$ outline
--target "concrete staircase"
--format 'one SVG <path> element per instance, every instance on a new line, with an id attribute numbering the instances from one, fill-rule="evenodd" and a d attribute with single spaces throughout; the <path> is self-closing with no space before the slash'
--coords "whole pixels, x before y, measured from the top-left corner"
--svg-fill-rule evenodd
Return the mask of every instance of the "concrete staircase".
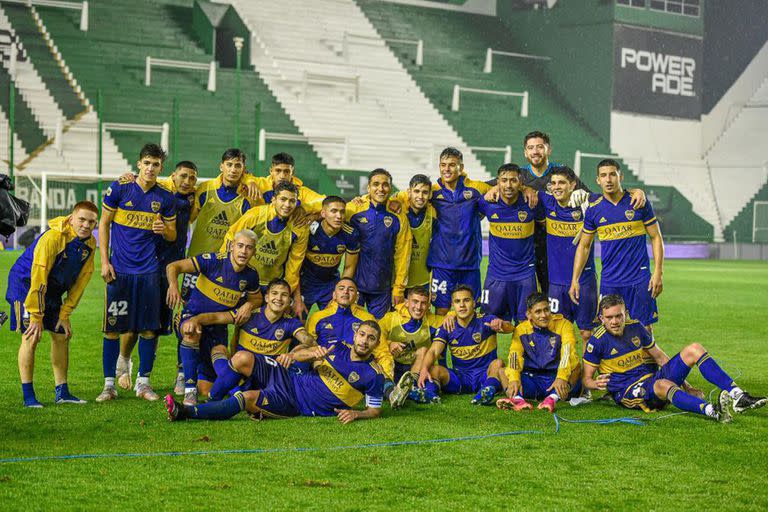
<path id="1" fill-rule="evenodd" d="M 287 2 L 272 0 L 231 1 L 253 33 L 252 63 L 277 99 L 329 168 L 368 170 L 383 166 L 393 173 L 396 186 L 403 188 L 415 172 L 435 174 L 439 150 L 448 145 L 457 146 L 465 152 L 465 165 L 472 178 L 486 180 L 489 176 L 476 156 L 466 149 L 467 145 L 431 103 L 385 43 L 361 10 L 352 0 L 298 0 Z"/>

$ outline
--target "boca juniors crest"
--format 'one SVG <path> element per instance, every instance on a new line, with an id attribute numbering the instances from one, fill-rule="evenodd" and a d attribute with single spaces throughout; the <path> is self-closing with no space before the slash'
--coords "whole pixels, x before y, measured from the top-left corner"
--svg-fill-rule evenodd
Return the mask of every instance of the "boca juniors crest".
<path id="1" fill-rule="evenodd" d="M 155 213 L 159 212 L 161 205 L 162 204 L 158 201 L 152 201 L 151 204 L 151 208 L 154 213 Z"/>
<path id="2" fill-rule="evenodd" d="M 239 283 L 239 290 L 242 291 L 244 290 L 247 284 L 247 281 L 245 280 L 240 280 Z"/>
<path id="3" fill-rule="evenodd" d="M 578 221 L 580 220 L 582 216 L 582 212 L 580 210 L 576 210 L 571 213 L 573 220 Z"/>
<path id="4" fill-rule="evenodd" d="M 343 245 L 337 245 L 336 249 L 338 253 L 343 253 L 345 250 L 345 246 Z"/>
<path id="5" fill-rule="evenodd" d="M 638 336 L 634 336 L 631 340 L 632 344 L 636 347 L 640 347 L 641 341 L 639 337 Z"/>
<path id="6" fill-rule="evenodd" d="M 482 338 L 480 333 L 474 333 L 472 336 L 473 341 L 475 341 L 475 343 L 480 343 Z"/>
<path id="7" fill-rule="evenodd" d="M 631 221 L 633 220 L 635 215 L 635 211 L 630 209 L 625 211 L 625 216 L 627 219 L 627 220 Z"/>
<path id="8" fill-rule="evenodd" d="M 384 217 L 383 221 L 384 225 L 388 228 L 392 225 L 393 222 L 392 217 L 386 216 L 388 217 Z"/>
<path id="9" fill-rule="evenodd" d="M 465 200 L 470 200 L 472 197 L 473 196 L 472 191 L 468 190 L 466 190 L 463 192 L 463 196 Z"/>
<path id="10" fill-rule="evenodd" d="M 282 340 L 283 337 L 285 333 L 286 332 L 282 329 L 276 329 L 275 332 L 275 336 L 276 340 Z"/>
<path id="11" fill-rule="evenodd" d="M 528 216 L 527 212 L 526 212 L 520 211 L 522 212 L 518 212 L 518 217 L 521 222 L 525 222 Z"/>
<path id="12" fill-rule="evenodd" d="M 352 384 L 356 382 L 360 379 L 359 375 L 355 372 L 353 370 L 348 376 L 348 382 Z"/>

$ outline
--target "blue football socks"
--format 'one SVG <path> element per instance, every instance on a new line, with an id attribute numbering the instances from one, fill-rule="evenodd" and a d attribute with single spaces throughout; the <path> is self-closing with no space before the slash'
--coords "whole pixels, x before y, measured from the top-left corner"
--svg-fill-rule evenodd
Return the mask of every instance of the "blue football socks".
<path id="1" fill-rule="evenodd" d="M 157 338 L 145 338 L 139 335 L 138 340 L 139 364 L 139 377 L 149 377 L 154 365 L 157 347 Z"/>
<path id="2" fill-rule="evenodd" d="M 729 375 L 722 370 L 715 360 L 711 358 L 709 354 L 705 352 L 703 356 L 696 363 L 702 375 L 706 380 L 723 390 L 730 392 L 735 386 L 735 384 Z"/>
<path id="3" fill-rule="evenodd" d="M 103 364 L 103 373 L 105 378 L 111 378 L 113 383 L 116 376 L 116 366 L 120 351 L 119 339 L 109 339 L 105 337 L 103 339 L 103 356 L 102 360 Z"/>
<path id="4" fill-rule="evenodd" d="M 194 419 L 211 419 L 218 420 L 229 419 L 245 409 L 245 401 L 242 392 L 236 392 L 233 396 L 225 400 L 213 401 L 198 405 L 185 407 L 185 414 L 187 418 Z"/>

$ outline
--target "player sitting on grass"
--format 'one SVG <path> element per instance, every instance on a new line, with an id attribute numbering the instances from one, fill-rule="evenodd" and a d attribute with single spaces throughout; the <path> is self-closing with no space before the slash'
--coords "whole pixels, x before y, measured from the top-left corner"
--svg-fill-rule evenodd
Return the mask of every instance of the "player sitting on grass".
<path id="1" fill-rule="evenodd" d="M 47 230 L 39 236 L 19 257 L 10 269 L 6 297 L 11 307 L 11 319 L 10 330 L 23 333 L 18 355 L 18 363 L 25 407 L 41 408 L 42 404 L 37 400 L 33 386 L 33 378 L 35 350 L 45 329 L 51 334 L 51 359 L 55 382 L 55 403 L 86 403 L 69 393 L 67 382 L 69 338 L 73 335 L 69 318 L 77 305 L 93 272 L 95 243 L 92 233 L 98 219 L 98 209 L 92 202 L 82 201 L 75 205 L 71 215 L 52 219 Z"/>
<path id="2" fill-rule="evenodd" d="M 328 347 L 337 343 L 352 344 L 355 332 L 361 323 L 366 320 L 375 321 L 374 317 L 361 306 L 357 304 L 358 292 L 357 284 L 352 278 L 342 277 L 335 285 L 332 300 L 325 309 L 317 311 L 310 316 L 306 324 L 308 332 L 316 341 L 318 345 Z M 388 347 L 380 343 L 373 352 L 373 356 L 382 369 L 385 379 L 385 389 L 389 389 L 393 384 L 394 361 Z"/>
<path id="3" fill-rule="evenodd" d="M 558 314 L 551 313 L 547 295 L 535 291 L 526 300 L 526 313 L 527 319 L 516 326 L 510 348 L 508 364 L 502 377 L 502 382 L 508 380 L 506 387 L 507 398 L 497 400 L 497 407 L 504 409 L 522 410 L 533 408 L 525 399 L 541 400 L 538 408 L 554 412 L 558 400 L 579 395 L 580 390 L 581 364 L 575 348 L 576 343 L 572 323 Z"/>
<path id="4" fill-rule="evenodd" d="M 178 284 L 179 274 L 197 275 L 197 282 L 182 310 L 178 328 L 181 335 L 181 356 L 185 382 L 185 404 L 194 405 L 197 401 L 198 388 L 202 393 L 207 394 L 218 373 L 228 364 L 226 348 L 228 339 L 227 328 L 223 325 L 210 325 L 200 330 L 198 323 L 194 323 L 192 328 L 185 327 L 186 321 L 202 313 L 226 312 L 238 308 L 233 321 L 238 324 L 245 322 L 251 315 L 252 310 L 261 303 L 258 272 L 248 264 L 254 252 L 257 241 L 256 234 L 249 230 L 237 231 L 227 253 L 203 253 L 194 257 L 174 262 L 167 266 L 166 271 L 168 281 L 167 304 L 172 309 L 182 304 Z"/>
<path id="5" fill-rule="evenodd" d="M 231 353 L 241 350 L 247 350 L 256 354 L 276 357 L 288 353 L 294 345 L 313 346 L 317 343 L 307 332 L 300 320 L 289 315 L 292 293 L 287 281 L 277 277 L 271 281 L 267 287 L 264 305 L 256 309 L 245 323 L 241 325 L 231 344 Z M 237 310 L 223 312 L 204 313 L 188 319 L 184 324 L 184 331 L 201 332 L 204 326 L 234 324 L 237 318 Z"/>
<path id="6" fill-rule="evenodd" d="M 376 418 L 380 416 L 383 397 L 383 378 L 371 355 L 380 338 L 380 330 L 375 321 L 364 321 L 356 331 L 352 348 L 338 342 L 330 348 L 319 346 L 297 350 L 292 354 L 296 361 L 312 362 L 314 369 L 305 373 L 292 373 L 271 357 L 242 350 L 235 354 L 226 373 L 217 378 L 211 393 L 212 397 L 220 398 L 235 388 L 244 376 L 247 381 L 229 398 L 192 407 L 185 406 L 173 400 L 171 395 L 166 396 L 168 419 L 174 421 L 189 419 L 229 419 L 244 410 L 259 418 L 281 418 L 295 416 L 336 416 L 344 424 L 360 419 Z M 364 400 L 366 405 L 364 410 L 352 409 Z"/>
<path id="7" fill-rule="evenodd" d="M 382 343 L 386 343 L 394 359 L 394 378 L 397 383 L 392 389 L 388 397 L 393 408 L 401 407 L 408 397 L 419 374 L 424 356 L 431 345 L 431 341 L 443 321 L 443 317 L 430 312 L 430 293 L 426 287 L 413 287 L 406 290 L 406 301 L 384 316 L 380 323 L 382 331 Z"/>
<path id="8" fill-rule="evenodd" d="M 435 335 L 431 346 L 424 357 L 417 386 L 423 391 L 422 402 L 440 403 L 439 391 L 453 394 L 476 393 L 471 403 L 486 405 L 491 403 L 496 393 L 501 389 L 500 372 L 504 372 L 504 365 L 497 355 L 497 344 L 496 333 L 501 332 L 509 333 L 513 332 L 512 324 L 492 315 L 478 315 L 475 311 L 476 306 L 473 287 L 466 285 L 458 285 L 452 293 L 451 299 L 453 309 L 456 315 L 456 324 L 450 332 L 441 327 Z M 453 369 L 434 364 L 448 346 L 453 362 Z"/>
<path id="9" fill-rule="evenodd" d="M 707 416 L 723 423 L 731 422 L 731 408 L 738 413 L 766 405 L 768 398 L 752 396 L 737 386 L 700 344 L 694 343 L 686 346 L 671 359 L 659 348 L 641 323 L 627 319 L 626 303 L 619 295 L 607 295 L 600 301 L 599 310 L 602 327 L 595 330 L 588 342 L 584 356 L 585 363 L 583 381 L 585 387 L 596 390 L 607 390 L 617 404 L 627 408 L 649 411 L 661 409 L 669 402 L 682 410 Z M 689 385 L 685 380 L 695 364 L 704 378 L 722 390 L 715 402 L 711 404 L 703 400 L 703 393 Z"/>

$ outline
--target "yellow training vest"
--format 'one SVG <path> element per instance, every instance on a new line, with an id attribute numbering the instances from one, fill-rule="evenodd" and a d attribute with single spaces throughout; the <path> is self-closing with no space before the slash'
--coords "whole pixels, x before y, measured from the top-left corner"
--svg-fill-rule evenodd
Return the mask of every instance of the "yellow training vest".
<path id="1" fill-rule="evenodd" d="M 245 198 L 239 195 L 227 203 L 218 198 L 217 190 L 222 184 L 220 177 L 201 185 L 195 195 L 195 201 L 197 201 L 201 193 L 206 192 L 205 202 L 200 209 L 194 228 L 187 256 L 192 257 L 204 252 L 217 252 L 221 246 L 229 227 L 237 221 L 242 215 L 242 208 Z"/>
<path id="2" fill-rule="evenodd" d="M 430 241 L 432 236 L 432 228 L 434 216 L 432 207 L 428 205 L 426 211 L 424 218 L 420 226 L 416 227 L 411 227 L 412 237 L 412 246 L 411 257 L 408 272 L 408 287 L 421 286 L 429 286 L 431 282 L 431 273 L 427 265 L 427 259 Z"/>
<path id="3" fill-rule="evenodd" d="M 420 327 L 416 332 L 410 333 L 405 330 L 402 325 L 402 317 L 398 311 L 388 313 L 394 316 L 389 334 L 387 337 L 390 343 L 395 342 L 406 344 L 406 349 L 394 361 L 403 364 L 413 364 L 416 357 L 415 351 L 422 347 L 429 348 L 431 344 L 430 327 L 426 317 L 423 319 Z"/>
<path id="4" fill-rule="evenodd" d="M 249 216 L 254 215 L 253 219 L 247 227 L 255 232 L 258 238 L 254 255 L 249 262 L 258 270 L 261 285 L 266 286 L 272 279 L 284 276 L 284 267 L 290 251 L 293 240 L 293 223 L 289 220 L 284 228 L 279 233 L 271 233 L 266 224 L 275 217 L 274 207 L 268 206 L 260 206 L 249 211 Z"/>

